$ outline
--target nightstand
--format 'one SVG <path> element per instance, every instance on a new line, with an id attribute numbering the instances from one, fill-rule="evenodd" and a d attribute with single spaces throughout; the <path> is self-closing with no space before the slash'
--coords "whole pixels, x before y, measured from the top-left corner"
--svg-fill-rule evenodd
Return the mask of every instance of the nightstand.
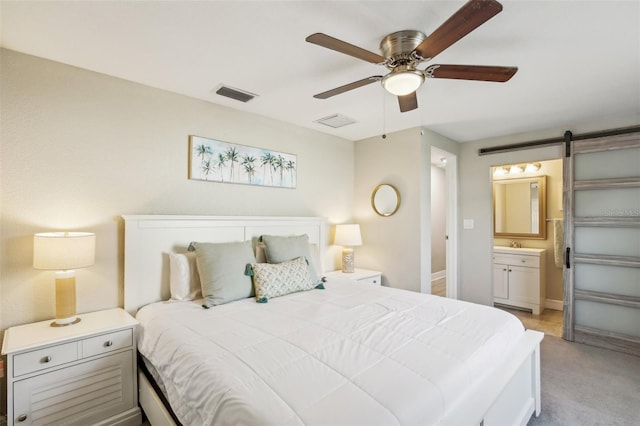
<path id="1" fill-rule="evenodd" d="M 352 273 L 344 273 L 340 270 L 329 272 L 325 274 L 328 277 L 336 277 L 345 278 L 353 280 L 364 283 L 367 283 L 375 285 L 381 285 L 381 272 L 363 269 L 355 268 L 355 271 Z"/>
<path id="2" fill-rule="evenodd" d="M 6 330 L 1 353 L 7 356 L 7 425 L 55 424 L 76 425 L 100 424 L 141 425 L 141 413 L 138 406 L 137 383 L 136 334 L 137 321 L 122 309 L 117 308 L 79 315 L 81 322 L 67 327 L 50 327 L 50 320 L 13 327 Z"/>

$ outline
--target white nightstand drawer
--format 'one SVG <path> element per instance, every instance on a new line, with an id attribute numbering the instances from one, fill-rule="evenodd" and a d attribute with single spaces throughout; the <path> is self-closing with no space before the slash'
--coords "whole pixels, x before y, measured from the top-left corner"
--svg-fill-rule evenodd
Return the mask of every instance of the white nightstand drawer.
<path id="1" fill-rule="evenodd" d="M 13 375 L 17 377 L 26 374 L 49 368 L 74 361 L 78 359 L 78 346 L 77 342 L 70 342 L 70 343 L 53 346 L 24 353 L 15 355 L 14 362 Z"/>
<path id="2" fill-rule="evenodd" d="M 85 358 L 104 353 L 132 346 L 133 342 L 133 333 L 132 329 L 127 329 L 116 332 L 102 335 L 86 339 L 82 341 L 82 357 Z"/>
<path id="3" fill-rule="evenodd" d="M 381 281 L 380 276 L 373 276 L 375 277 L 362 278 L 358 280 L 358 282 L 375 285 L 381 285 Z"/>

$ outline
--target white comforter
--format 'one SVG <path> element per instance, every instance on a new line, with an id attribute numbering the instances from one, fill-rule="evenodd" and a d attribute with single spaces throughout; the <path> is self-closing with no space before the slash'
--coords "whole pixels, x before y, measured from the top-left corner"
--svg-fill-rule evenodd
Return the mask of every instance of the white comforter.
<path id="1" fill-rule="evenodd" d="M 206 310 L 194 302 L 161 302 L 144 307 L 136 314 L 140 324 L 139 351 L 155 365 L 165 385 L 168 398 L 176 414 L 184 425 L 228 424 L 233 425 L 299 424 L 316 425 L 436 424 L 451 410 L 462 409 L 472 384 L 482 379 L 500 364 L 517 338 L 523 333 L 522 323 L 510 314 L 488 307 L 434 296 L 334 279 L 325 284 L 327 290 L 314 290 L 273 299 L 264 305 L 248 299 Z"/>

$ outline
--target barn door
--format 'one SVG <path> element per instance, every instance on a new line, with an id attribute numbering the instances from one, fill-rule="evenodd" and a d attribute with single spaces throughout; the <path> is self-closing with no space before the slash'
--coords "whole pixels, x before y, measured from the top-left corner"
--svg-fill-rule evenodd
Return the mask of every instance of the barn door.
<path id="1" fill-rule="evenodd" d="M 594 345 L 640 355 L 640 132 L 571 141 L 570 133 L 566 137 L 566 153 L 564 163 L 564 188 L 565 262 L 564 270 L 565 292 L 564 301 L 565 315 L 563 331 L 565 339 Z"/>

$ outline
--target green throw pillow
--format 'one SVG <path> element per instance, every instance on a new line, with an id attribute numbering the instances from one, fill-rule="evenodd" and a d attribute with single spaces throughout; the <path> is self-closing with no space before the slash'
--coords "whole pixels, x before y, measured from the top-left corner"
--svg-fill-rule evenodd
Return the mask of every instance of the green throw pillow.
<path id="1" fill-rule="evenodd" d="M 318 284 L 320 281 L 314 268 L 311 262 L 311 255 L 308 235 L 303 235 L 286 237 L 267 235 L 262 235 L 260 241 L 264 244 L 267 263 L 274 264 L 295 259 L 299 257 L 303 257 L 309 261 L 309 271 L 312 282 Z"/>
<path id="2" fill-rule="evenodd" d="M 195 249 L 197 264 L 204 300 L 203 306 L 207 308 L 237 300 L 247 298 L 254 295 L 251 278 L 244 274 L 247 264 L 256 262 L 250 240 L 244 242 L 222 243 L 192 243 Z"/>

